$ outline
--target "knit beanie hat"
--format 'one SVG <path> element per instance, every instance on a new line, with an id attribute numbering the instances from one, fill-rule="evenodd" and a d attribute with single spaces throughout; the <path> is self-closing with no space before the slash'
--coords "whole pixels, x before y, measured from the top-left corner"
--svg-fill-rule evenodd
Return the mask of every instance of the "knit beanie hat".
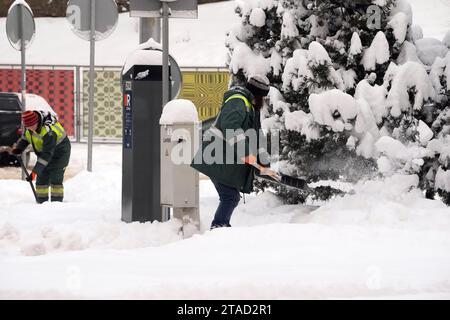
<path id="1" fill-rule="evenodd" d="M 22 120 L 25 127 L 31 127 L 39 122 L 40 118 L 37 112 L 31 111 L 26 111 L 22 113 Z"/>
<path id="2" fill-rule="evenodd" d="M 247 82 L 246 87 L 254 96 L 266 96 L 269 92 L 270 87 L 269 85 L 270 83 L 266 76 L 262 76 L 257 75 L 250 77 Z"/>

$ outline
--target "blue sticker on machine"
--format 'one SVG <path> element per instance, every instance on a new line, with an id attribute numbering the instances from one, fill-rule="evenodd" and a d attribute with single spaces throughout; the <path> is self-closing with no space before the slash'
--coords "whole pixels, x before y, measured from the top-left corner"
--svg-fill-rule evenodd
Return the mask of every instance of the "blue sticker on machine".
<path id="1" fill-rule="evenodd" d="M 123 116 L 123 147 L 127 149 L 131 149 L 132 147 L 132 102 L 131 93 L 124 93 L 123 102 L 124 109 Z"/>

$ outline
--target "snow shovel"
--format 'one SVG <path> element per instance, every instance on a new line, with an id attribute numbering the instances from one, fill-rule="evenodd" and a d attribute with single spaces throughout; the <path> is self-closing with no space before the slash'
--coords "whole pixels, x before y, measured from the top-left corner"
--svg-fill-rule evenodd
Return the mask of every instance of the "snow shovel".
<path id="1" fill-rule="evenodd" d="M 250 156 L 242 160 L 246 163 L 255 167 L 258 171 L 258 177 L 267 180 L 290 187 L 296 188 L 296 189 L 308 191 L 312 191 L 304 179 L 294 177 L 274 172 L 276 174 L 270 175 L 266 175 L 260 174 L 265 168 L 256 162 L 256 157 Z"/>
<path id="2" fill-rule="evenodd" d="M 287 187 L 292 188 L 299 190 L 305 191 L 310 194 L 320 189 L 322 193 L 330 195 L 330 193 L 337 194 L 346 194 L 344 193 L 355 194 L 354 190 L 349 190 L 351 191 L 346 192 L 340 189 L 329 186 L 318 186 L 313 188 L 309 187 L 307 181 L 303 179 L 282 174 L 277 173 L 277 178 L 267 175 L 263 175 L 258 172 L 256 174 L 258 178 L 277 183 L 283 185 Z M 324 196 L 327 197 L 323 200 L 326 200 L 328 196 Z"/>
<path id="3" fill-rule="evenodd" d="M 19 162 L 24 173 L 25 173 L 26 179 L 29 183 L 30 185 L 35 198 L 36 202 L 38 202 L 36 191 L 32 181 L 32 178 L 28 172 L 24 164 L 20 155 L 18 155 L 17 158 Z"/>
<path id="4" fill-rule="evenodd" d="M 251 165 L 257 169 L 257 177 L 263 179 L 283 185 L 292 188 L 312 193 L 319 188 L 325 190 L 329 193 L 330 192 L 337 194 L 342 194 L 346 192 L 329 186 L 321 186 L 314 188 L 309 187 L 307 181 L 303 179 L 282 174 L 276 172 L 272 175 L 266 175 L 260 174 L 265 168 L 256 162 L 256 157 L 250 156 L 241 160 L 243 160 L 246 163 Z M 351 194 L 355 192 L 353 190 L 349 192 Z"/>

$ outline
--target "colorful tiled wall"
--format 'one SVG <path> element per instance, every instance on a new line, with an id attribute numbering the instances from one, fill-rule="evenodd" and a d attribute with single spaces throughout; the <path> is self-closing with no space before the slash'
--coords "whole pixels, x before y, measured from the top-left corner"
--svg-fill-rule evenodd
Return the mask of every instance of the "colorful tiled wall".
<path id="1" fill-rule="evenodd" d="M 74 128 L 74 70 L 56 70 L 34 69 L 32 70 L 27 70 L 26 77 L 26 88 L 28 93 L 33 93 L 42 96 L 50 105 L 58 115 L 60 122 L 65 128 L 69 136 L 74 136 Z M 0 92 L 21 92 L 21 70 L 15 69 L 0 69 Z"/>

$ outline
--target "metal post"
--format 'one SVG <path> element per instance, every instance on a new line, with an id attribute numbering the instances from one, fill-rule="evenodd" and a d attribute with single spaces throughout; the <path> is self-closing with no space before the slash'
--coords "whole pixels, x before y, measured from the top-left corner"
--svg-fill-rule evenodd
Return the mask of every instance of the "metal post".
<path id="1" fill-rule="evenodd" d="M 170 99 L 169 94 L 169 67 L 168 63 L 169 49 L 169 7 L 168 3 L 162 0 L 162 16 L 163 20 L 162 25 L 162 34 L 163 42 L 162 40 L 163 54 L 163 64 L 162 73 L 163 71 L 162 80 L 162 108 L 168 103 Z M 162 209 L 162 221 L 168 221 L 170 218 L 170 208 L 163 206 Z"/>
<path id="2" fill-rule="evenodd" d="M 168 64 L 169 44 L 169 7 L 167 2 L 162 2 L 163 22 L 163 28 L 162 32 L 163 38 L 162 44 L 163 48 L 163 70 L 162 68 L 163 73 L 162 77 L 163 83 L 163 90 L 162 103 L 164 107 L 169 100 L 169 68 Z"/>
<path id="3" fill-rule="evenodd" d="M 26 48 L 24 36 L 24 8 L 22 4 L 19 7 L 19 28 L 21 43 L 21 93 L 22 111 L 26 111 Z M 23 151 L 22 156 L 24 160 L 25 166 L 27 163 L 27 153 Z M 26 180 L 26 174 L 22 169 L 22 180 Z M 24 133 L 24 128 L 22 123 L 22 130 Z"/>
<path id="4" fill-rule="evenodd" d="M 139 43 L 143 43 L 147 41 L 151 38 L 160 44 L 161 40 L 161 23 L 160 18 L 139 18 Z"/>
<path id="5" fill-rule="evenodd" d="M 24 9 L 22 5 L 19 6 L 20 13 L 19 16 L 19 24 L 21 43 L 21 89 L 22 107 L 22 111 L 26 110 L 25 105 L 26 107 L 26 67 L 25 65 L 26 61 L 25 59 L 26 51 L 24 35 L 24 28 L 23 23 L 24 19 L 23 17 L 24 13 Z"/>
<path id="6" fill-rule="evenodd" d="M 81 71 L 79 66 L 76 66 L 75 71 L 75 103 L 75 119 L 74 124 L 75 122 L 76 142 L 80 143 L 81 139 L 82 124 L 81 117 L 81 86 L 80 81 L 81 75 Z"/>
<path id="7" fill-rule="evenodd" d="M 88 153 L 87 170 L 92 173 L 92 155 L 93 133 L 94 111 L 94 78 L 95 52 L 95 0 L 91 0 L 91 8 L 90 31 L 90 62 L 89 85 L 89 100 L 88 131 Z"/>

